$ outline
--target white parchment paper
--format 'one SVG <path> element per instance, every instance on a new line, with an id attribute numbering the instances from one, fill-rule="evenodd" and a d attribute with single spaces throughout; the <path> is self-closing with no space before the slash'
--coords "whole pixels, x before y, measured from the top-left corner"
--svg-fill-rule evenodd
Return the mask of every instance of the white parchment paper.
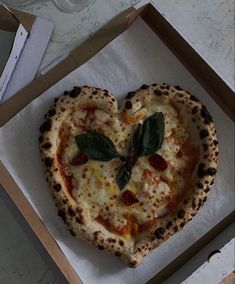
<path id="1" fill-rule="evenodd" d="M 138 19 L 127 31 L 118 37 L 84 65 L 71 73 L 49 89 L 42 95 L 31 103 L 20 112 L 0 130 L 0 157 L 3 162 L 23 192 L 51 233 L 62 250 L 84 283 L 109 283 L 116 284 L 123 283 L 134 284 L 146 282 L 170 262 L 233 210 L 234 202 L 234 124 L 219 108 L 176 58 L 142 20 Z M 67 231 L 61 219 L 57 217 L 57 211 L 52 200 L 47 183 L 45 179 L 39 155 L 38 145 L 39 127 L 42 123 L 44 114 L 52 103 L 54 98 L 76 85 L 82 84 L 93 85 L 108 89 L 120 100 L 125 96 L 128 91 L 134 90 L 144 83 L 148 84 L 155 82 L 163 82 L 180 85 L 201 99 L 208 108 L 214 119 L 217 127 L 220 153 L 219 160 L 219 167 L 215 185 L 209 194 L 207 202 L 194 219 L 186 225 L 184 229 L 151 253 L 137 269 L 129 269 L 116 257 L 110 255 L 72 237 Z"/>

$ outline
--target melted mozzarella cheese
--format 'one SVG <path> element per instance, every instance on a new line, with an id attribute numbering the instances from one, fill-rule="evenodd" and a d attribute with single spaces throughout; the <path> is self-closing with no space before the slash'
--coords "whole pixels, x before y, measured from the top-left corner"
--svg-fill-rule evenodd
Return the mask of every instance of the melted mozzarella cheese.
<path id="1" fill-rule="evenodd" d="M 101 217 L 117 228 L 119 229 L 127 225 L 127 221 L 125 217 L 127 214 L 135 217 L 140 225 L 149 221 L 167 214 L 168 210 L 166 207 L 167 203 L 172 196 L 176 196 L 178 192 L 182 191 L 184 187 L 184 181 L 177 172 L 186 166 L 187 162 L 184 157 L 177 158 L 177 154 L 180 149 L 180 145 L 187 137 L 185 127 L 179 119 L 177 111 L 169 104 L 157 102 L 151 103 L 146 107 L 147 113 L 145 118 L 151 115 L 156 111 L 163 112 L 165 119 L 165 128 L 164 141 L 161 148 L 157 153 L 164 157 L 168 164 L 168 168 L 164 171 L 159 171 L 151 167 L 148 161 L 148 157 L 140 157 L 132 169 L 131 179 L 124 189 L 120 191 L 116 182 L 116 175 L 122 163 L 119 159 L 114 159 L 110 161 L 106 162 L 93 161 L 89 160 L 86 164 L 79 166 L 69 165 L 69 162 L 80 152 L 75 142 L 74 137 L 79 134 L 84 133 L 84 128 L 95 130 L 104 134 L 113 141 L 118 151 L 124 155 L 127 153 L 128 146 L 135 130 L 136 126 L 124 124 L 120 114 L 108 114 L 101 110 L 96 110 L 93 114 L 93 116 L 86 119 L 88 116 L 85 110 L 79 110 L 73 113 L 70 119 L 73 126 L 70 130 L 70 138 L 64 150 L 63 155 L 65 161 L 69 166 L 73 179 L 74 190 L 72 194 L 74 199 L 87 210 L 91 218 L 95 219 Z M 122 199 L 122 194 L 127 189 L 133 192 L 139 201 L 129 206 L 125 205 Z M 174 187 L 171 186 L 174 180 Z"/>

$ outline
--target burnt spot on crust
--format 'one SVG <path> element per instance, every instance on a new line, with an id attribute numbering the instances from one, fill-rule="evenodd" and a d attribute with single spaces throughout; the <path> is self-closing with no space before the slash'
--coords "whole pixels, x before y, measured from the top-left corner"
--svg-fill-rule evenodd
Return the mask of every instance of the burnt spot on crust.
<path id="1" fill-rule="evenodd" d="M 207 124 L 208 124 L 212 122 L 213 122 L 212 118 L 210 114 L 205 106 L 202 106 L 201 111 L 200 113 L 203 118 L 204 118 L 204 122 Z"/>
<path id="2" fill-rule="evenodd" d="M 160 90 L 154 90 L 154 94 L 157 96 L 162 96 L 163 94 L 164 93 Z"/>
<path id="3" fill-rule="evenodd" d="M 77 236 L 76 235 L 75 232 L 71 229 L 70 228 L 70 232 L 73 237 Z"/>
<path id="4" fill-rule="evenodd" d="M 199 137 L 200 135 L 200 139 L 203 139 L 209 136 L 209 133 L 207 129 L 202 129 L 200 132 Z"/>
<path id="5" fill-rule="evenodd" d="M 149 88 L 149 86 L 145 84 L 143 84 L 140 88 L 141 90 L 145 90 Z"/>
<path id="6" fill-rule="evenodd" d="M 198 107 L 196 105 L 194 108 L 193 106 L 192 113 L 192 114 L 196 114 L 198 110 Z"/>
<path id="7" fill-rule="evenodd" d="M 173 225 L 172 221 L 169 221 L 166 226 L 166 229 L 168 229 Z"/>
<path id="8" fill-rule="evenodd" d="M 46 157 L 44 161 L 46 166 L 46 167 L 50 168 L 52 166 L 53 162 L 53 161 L 50 157 Z"/>
<path id="9" fill-rule="evenodd" d="M 58 216 L 60 216 L 65 223 L 66 221 L 66 216 L 65 211 L 64 211 L 60 209 L 59 211 L 58 209 Z"/>
<path id="10" fill-rule="evenodd" d="M 75 98 L 80 94 L 81 90 L 81 88 L 77 86 L 75 86 L 74 88 L 73 86 L 73 90 L 69 93 L 69 95 L 71 98 Z"/>
<path id="11" fill-rule="evenodd" d="M 200 163 L 198 166 L 198 171 L 197 171 L 199 178 L 200 178 L 204 177 L 206 173 L 205 170 L 205 164 L 204 163 Z"/>
<path id="12" fill-rule="evenodd" d="M 78 224 L 83 224 L 83 222 L 80 217 L 77 216 L 75 219 Z"/>
<path id="13" fill-rule="evenodd" d="M 77 214 L 76 213 L 73 209 L 69 207 L 68 210 L 68 214 L 72 217 L 73 217 Z"/>
<path id="14" fill-rule="evenodd" d="M 199 102 L 199 99 L 193 95 L 190 95 L 190 100 L 194 101 L 195 102 Z"/>
<path id="15" fill-rule="evenodd" d="M 135 92 L 131 91 L 130 93 L 129 91 L 125 99 L 131 99 L 135 94 Z"/>
<path id="16" fill-rule="evenodd" d="M 50 131 L 52 123 L 51 119 L 48 118 L 40 127 L 41 128 L 39 128 L 41 133 L 48 131 Z"/>
<path id="17" fill-rule="evenodd" d="M 116 256 L 121 257 L 122 254 L 120 252 L 116 251 L 115 254 Z"/>
<path id="18" fill-rule="evenodd" d="M 175 84 L 174 88 L 179 91 L 182 91 L 183 90 L 180 86 L 176 85 Z"/>
<path id="19" fill-rule="evenodd" d="M 124 246 L 124 241 L 123 240 L 119 240 L 119 242 L 120 246 Z"/>
<path id="20" fill-rule="evenodd" d="M 208 144 L 204 143 L 202 145 L 205 152 L 208 150 L 209 146 Z"/>
<path id="21" fill-rule="evenodd" d="M 132 107 L 132 102 L 129 100 L 128 100 L 125 105 L 125 106 L 127 109 L 131 109 Z"/>
<path id="22" fill-rule="evenodd" d="M 215 146 L 219 145 L 218 144 L 218 141 L 217 140 L 213 140 L 214 147 Z"/>
<path id="23" fill-rule="evenodd" d="M 49 117 L 51 117 L 55 115 L 56 113 L 56 112 L 55 108 L 53 108 L 49 110 L 48 113 Z"/>
<path id="24" fill-rule="evenodd" d="M 207 171 L 208 175 L 213 176 L 217 173 L 217 170 L 215 168 L 211 167 L 207 169 Z"/>
<path id="25" fill-rule="evenodd" d="M 112 238 L 108 238 L 107 241 L 107 242 L 112 243 L 116 243 L 116 240 Z"/>
<path id="26" fill-rule="evenodd" d="M 201 183 L 197 183 L 197 187 L 201 189 L 203 188 L 203 184 Z"/>
<path id="27" fill-rule="evenodd" d="M 96 90 L 95 90 L 91 93 L 94 95 L 95 95 L 99 92 Z"/>
<path id="28" fill-rule="evenodd" d="M 164 234 L 165 231 L 163 227 L 161 227 L 157 228 L 154 232 L 154 234 L 157 239 L 161 239 L 163 234 Z"/>
<path id="29" fill-rule="evenodd" d="M 42 146 L 43 149 L 50 149 L 52 145 L 50 142 L 46 142 L 48 143 L 44 143 Z"/>
<path id="30" fill-rule="evenodd" d="M 98 249 L 100 250 L 104 250 L 104 246 L 100 245 L 98 245 Z"/>
<path id="31" fill-rule="evenodd" d="M 54 103 L 58 103 L 57 102 L 59 99 L 60 98 L 55 98 L 54 101 Z"/>
<path id="32" fill-rule="evenodd" d="M 177 217 L 181 219 L 185 216 L 185 212 L 182 208 L 177 214 Z"/>
<path id="33" fill-rule="evenodd" d="M 136 268 L 137 262 L 138 261 L 133 260 L 129 262 L 129 266 L 134 268 L 135 266 Z"/>
<path id="34" fill-rule="evenodd" d="M 62 188 L 62 186 L 61 185 L 57 183 L 57 185 L 56 183 L 53 187 L 56 192 L 59 192 Z"/>

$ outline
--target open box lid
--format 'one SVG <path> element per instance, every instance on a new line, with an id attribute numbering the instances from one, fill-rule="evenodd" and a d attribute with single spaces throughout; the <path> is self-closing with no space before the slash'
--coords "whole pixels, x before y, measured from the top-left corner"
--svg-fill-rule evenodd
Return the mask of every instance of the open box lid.
<path id="1" fill-rule="evenodd" d="M 130 8 L 114 19 L 87 41 L 79 47 L 72 51 L 68 57 L 52 69 L 30 84 L 6 102 L 0 108 L 0 124 L 3 125 L 22 109 L 26 105 L 62 78 L 80 66 L 100 50 L 112 40 L 124 31 L 134 22 L 137 17 L 141 16 L 145 21 L 159 36 L 168 46 L 173 52 L 195 76 L 202 84 L 211 95 L 217 97 L 218 101 L 223 103 L 223 99 L 220 98 L 220 91 L 227 97 L 228 104 L 222 104 L 227 114 L 234 118 L 234 112 L 230 105 L 234 102 L 233 92 L 223 81 L 173 28 L 152 5 L 149 4 L 138 9 Z M 21 192 L 16 184 L 2 164 L 0 164 L 1 182 L 5 188 L 11 188 L 7 192 L 40 240 L 70 283 L 81 283 L 75 272 L 66 260 L 55 242 L 43 223 L 39 219 L 37 215 L 29 203 Z M 153 281 L 160 281 L 175 270 L 181 264 L 217 233 L 225 227 L 232 219 L 233 215 L 224 220 L 206 236 L 201 239 L 191 247 L 176 260 L 163 272 Z M 206 71 L 210 79 L 203 77 Z M 200 63 L 192 65 L 195 61 Z M 217 88 L 214 87 L 214 83 Z"/>
<path id="2" fill-rule="evenodd" d="M 47 20 L 14 9 L 10 9 L 4 5 L 0 5 L 0 47 L 1 51 L 0 56 L 0 103 L 4 102 L 34 79 L 42 58 L 44 54 L 52 33 L 53 28 L 53 24 Z"/>
<path id="3" fill-rule="evenodd" d="M 21 13 L 16 13 L 16 15 L 10 10 L 5 6 L 0 6 L 0 34 L 1 50 L 0 57 L 1 55 L 0 62 L 0 100 L 4 93 L 20 55 L 26 41 L 29 32 L 34 21 L 35 17 L 30 15 L 24 19 Z M 20 21 L 23 20 L 24 24 Z"/>

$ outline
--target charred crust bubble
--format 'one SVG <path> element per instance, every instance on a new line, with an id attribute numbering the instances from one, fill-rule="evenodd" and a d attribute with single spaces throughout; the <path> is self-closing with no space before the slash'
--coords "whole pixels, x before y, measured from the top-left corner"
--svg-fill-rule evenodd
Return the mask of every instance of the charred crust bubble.
<path id="1" fill-rule="evenodd" d="M 200 163 L 198 166 L 198 171 L 197 171 L 199 178 L 201 178 L 205 176 L 205 164 L 204 163 Z"/>
<path id="2" fill-rule="evenodd" d="M 61 185 L 57 183 L 57 184 L 54 185 L 54 189 L 57 193 L 58 192 L 62 189 L 62 186 Z"/>
<path id="3" fill-rule="evenodd" d="M 66 222 L 66 215 L 64 211 L 62 210 L 58 210 L 58 216 L 61 217 L 64 222 Z"/>
<path id="4" fill-rule="evenodd" d="M 170 220 L 167 224 L 166 228 L 169 229 L 173 224 Z"/>
<path id="5" fill-rule="evenodd" d="M 145 84 L 143 84 L 140 88 L 141 90 L 145 90 L 149 88 L 149 86 Z"/>
<path id="6" fill-rule="evenodd" d="M 120 252 L 116 251 L 115 254 L 116 256 L 120 257 L 122 254 Z"/>
<path id="7" fill-rule="evenodd" d="M 53 161 L 50 157 L 46 157 L 44 161 L 45 161 L 45 163 L 46 167 L 50 168 L 52 166 L 53 162 Z"/>
<path id="8" fill-rule="evenodd" d="M 100 250 L 104 250 L 104 246 L 100 245 L 98 245 L 98 249 Z"/>
<path id="9" fill-rule="evenodd" d="M 39 142 L 42 143 L 43 141 L 43 135 L 40 135 L 39 138 Z"/>
<path id="10" fill-rule="evenodd" d="M 208 150 L 209 146 L 208 144 L 204 143 L 202 145 L 205 152 Z"/>
<path id="11" fill-rule="evenodd" d="M 75 211 L 71 208 L 68 208 L 68 214 L 72 217 L 74 217 L 76 215 Z"/>
<path id="12" fill-rule="evenodd" d="M 43 149 L 50 149 L 52 145 L 50 142 L 46 142 L 48 143 L 44 143 L 42 146 Z"/>
<path id="13" fill-rule="evenodd" d="M 182 91 L 183 90 L 180 86 L 176 85 L 175 84 L 174 88 L 179 91 Z"/>
<path id="14" fill-rule="evenodd" d="M 125 106 L 127 109 L 131 109 L 132 107 L 132 102 L 129 100 L 128 100 L 125 105 Z"/>
<path id="15" fill-rule="evenodd" d="M 135 92 L 131 91 L 133 92 L 128 92 L 128 93 L 125 99 L 131 99 L 135 94 Z"/>
<path id="16" fill-rule="evenodd" d="M 198 110 L 198 107 L 196 105 L 194 108 L 193 106 L 192 113 L 192 114 L 196 114 Z"/>
<path id="17" fill-rule="evenodd" d="M 119 242 L 120 246 L 124 246 L 124 244 L 123 240 L 119 240 Z"/>
<path id="18" fill-rule="evenodd" d="M 96 90 L 95 90 L 91 93 L 94 95 L 95 95 L 99 92 Z"/>
<path id="19" fill-rule="evenodd" d="M 181 219 L 185 216 L 185 211 L 181 209 L 177 214 L 177 217 Z"/>
<path id="20" fill-rule="evenodd" d="M 134 260 L 132 260 L 131 262 L 130 260 L 129 266 L 131 267 L 135 267 L 137 264 L 138 263 Z"/>
<path id="21" fill-rule="evenodd" d="M 162 235 L 163 235 L 165 231 L 163 227 L 158 227 L 160 228 L 157 228 L 154 232 L 155 237 L 158 239 L 162 239 L 163 238 Z"/>
<path id="22" fill-rule="evenodd" d="M 70 232 L 73 237 L 77 236 L 76 235 L 74 231 L 70 229 Z"/>
<path id="23" fill-rule="evenodd" d="M 76 86 L 72 88 L 74 89 L 69 93 L 69 95 L 71 98 L 75 98 L 80 94 L 81 90 L 81 88 Z"/>
<path id="24" fill-rule="evenodd" d="M 203 189 L 203 184 L 201 183 L 197 183 L 197 187 L 201 189 Z"/>
<path id="25" fill-rule="evenodd" d="M 207 169 L 207 171 L 208 175 L 212 176 L 216 174 L 217 172 L 217 170 L 215 168 L 211 167 Z"/>
<path id="26" fill-rule="evenodd" d="M 154 90 L 154 94 L 157 96 L 162 96 L 162 94 L 163 94 L 161 90 Z"/>
<path id="27" fill-rule="evenodd" d="M 82 220 L 78 217 L 75 218 L 75 219 L 78 224 L 83 224 Z"/>
<path id="28" fill-rule="evenodd" d="M 218 141 L 216 140 L 213 141 L 214 146 L 217 146 L 218 145 Z"/>
<path id="29" fill-rule="evenodd" d="M 200 139 L 202 139 L 206 138 L 209 134 L 208 130 L 204 129 L 203 128 L 200 132 Z"/>
<path id="30" fill-rule="evenodd" d="M 56 114 L 56 110 L 53 108 L 49 110 L 48 113 L 49 117 L 51 117 L 55 115 Z"/>
<path id="31" fill-rule="evenodd" d="M 200 111 L 202 117 L 204 118 L 204 122 L 207 124 L 211 123 L 212 122 L 213 122 L 212 118 L 210 114 L 205 106 L 204 105 L 201 109 L 201 113 Z"/>
<path id="32" fill-rule="evenodd" d="M 40 127 L 40 132 L 42 133 L 50 130 L 51 129 L 51 125 L 52 125 L 51 119 L 48 118 Z"/>
<path id="33" fill-rule="evenodd" d="M 199 99 L 193 95 L 190 95 L 190 100 L 197 102 L 199 102 Z"/>

